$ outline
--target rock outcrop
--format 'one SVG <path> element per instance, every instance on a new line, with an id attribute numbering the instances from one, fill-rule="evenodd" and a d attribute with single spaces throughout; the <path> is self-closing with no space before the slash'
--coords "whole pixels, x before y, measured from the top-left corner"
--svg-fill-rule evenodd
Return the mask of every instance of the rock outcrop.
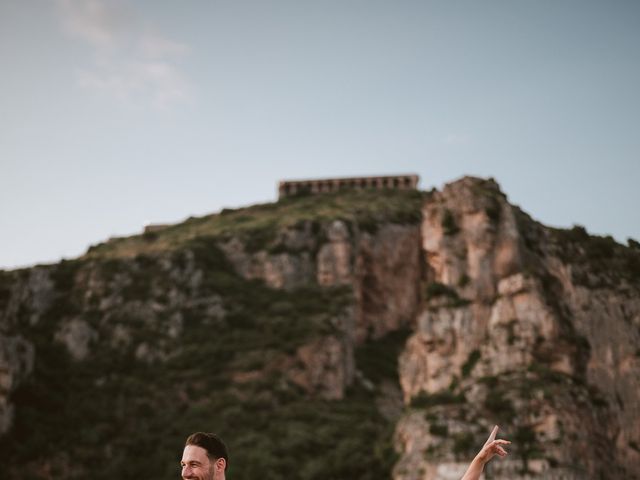
<path id="1" fill-rule="evenodd" d="M 638 315 L 640 311 L 638 271 L 630 279 L 621 271 L 615 283 L 594 290 L 575 280 L 574 269 L 580 268 L 596 279 L 611 273 L 574 265 L 575 259 L 560 255 L 567 248 L 585 248 L 563 245 L 563 239 L 530 219 L 507 201 L 494 182 L 467 178 L 446 186 L 425 205 L 422 235 L 427 275 L 426 300 L 417 318 L 416 332 L 409 340 L 400 360 L 400 380 L 409 412 L 396 429 L 396 440 L 401 457 L 394 474 L 395 480 L 459 478 L 470 455 L 494 423 L 501 425 L 505 435 L 514 442 L 512 458 L 491 465 L 492 478 L 634 478 L 639 470 L 640 416 L 640 372 Z"/>

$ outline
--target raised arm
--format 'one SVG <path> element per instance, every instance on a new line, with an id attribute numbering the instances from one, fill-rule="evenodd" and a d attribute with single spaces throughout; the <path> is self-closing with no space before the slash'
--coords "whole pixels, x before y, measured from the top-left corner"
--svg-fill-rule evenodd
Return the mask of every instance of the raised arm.
<path id="1" fill-rule="evenodd" d="M 507 453 L 502 446 L 512 442 L 495 438 L 499 429 L 498 425 L 495 425 L 489 437 L 480 451 L 473 460 L 461 480 L 478 480 L 484 469 L 484 467 L 496 454 L 502 457 L 506 457 Z"/>

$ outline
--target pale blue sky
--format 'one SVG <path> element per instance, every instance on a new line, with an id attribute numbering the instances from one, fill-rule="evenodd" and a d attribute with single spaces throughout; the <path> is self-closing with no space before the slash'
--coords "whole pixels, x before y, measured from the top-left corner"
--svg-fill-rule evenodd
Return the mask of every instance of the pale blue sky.
<path id="1" fill-rule="evenodd" d="M 619 0 L 469 0 L 465 1 L 297 0 L 162 1 L 151 0 L 0 0 L 0 269 L 71 258 L 111 236 L 137 233 L 146 222 L 177 222 L 187 217 L 275 199 L 278 179 L 418 172 L 424 190 L 466 175 L 494 176 L 512 201 L 545 224 L 566 227 L 580 223 L 593 233 L 640 239 L 640 2 Z"/>

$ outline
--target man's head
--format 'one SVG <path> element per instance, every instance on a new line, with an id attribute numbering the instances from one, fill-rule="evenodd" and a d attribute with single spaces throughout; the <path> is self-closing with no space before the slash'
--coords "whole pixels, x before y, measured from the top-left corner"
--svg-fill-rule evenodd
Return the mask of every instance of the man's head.
<path id="1" fill-rule="evenodd" d="M 225 480 L 225 473 L 228 463 L 228 454 L 226 446 L 219 437 L 214 434 L 210 433 L 197 432 L 189 436 L 186 441 L 181 462 L 182 470 L 182 478 L 192 480 Z"/>

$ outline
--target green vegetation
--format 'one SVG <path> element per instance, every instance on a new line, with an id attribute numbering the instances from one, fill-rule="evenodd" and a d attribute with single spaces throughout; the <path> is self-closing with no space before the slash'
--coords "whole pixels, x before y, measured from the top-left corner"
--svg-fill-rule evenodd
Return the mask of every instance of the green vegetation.
<path id="1" fill-rule="evenodd" d="M 448 436 L 448 426 L 445 424 L 440 424 L 434 423 L 429 426 L 429 432 L 433 435 L 435 436 L 446 437 Z"/>
<path id="2" fill-rule="evenodd" d="M 532 373 L 543 382 L 561 384 L 566 382 L 571 381 L 571 377 L 564 373 L 552 370 L 549 366 L 539 362 L 532 362 L 528 367 L 528 371 Z"/>
<path id="3" fill-rule="evenodd" d="M 142 239 L 147 242 L 151 242 L 155 241 L 158 237 L 158 233 L 153 231 L 145 231 L 142 235 Z"/>
<path id="4" fill-rule="evenodd" d="M 11 273 L 0 270 L 0 311 L 4 311 L 10 300 L 11 296 L 11 292 L 12 284 L 16 275 Z"/>
<path id="5" fill-rule="evenodd" d="M 445 298 L 447 301 L 445 306 L 454 308 L 468 305 L 471 301 L 460 297 L 455 289 L 447 285 L 437 282 L 430 282 L 424 289 L 424 293 L 427 300 L 430 300 L 438 298 Z"/>
<path id="6" fill-rule="evenodd" d="M 521 236 L 525 247 L 531 252 L 538 255 L 543 254 L 542 247 L 547 241 L 544 227 L 531 218 L 528 214 L 519 208 L 514 206 L 512 209 L 516 221 L 517 229 Z M 531 266 L 531 264 L 525 266 L 526 269 Z"/>
<path id="7" fill-rule="evenodd" d="M 458 296 L 457 292 L 452 288 L 444 284 L 437 282 L 432 282 L 427 285 L 425 289 L 425 293 L 427 298 L 429 299 L 443 296 L 453 298 L 457 298 Z"/>
<path id="8" fill-rule="evenodd" d="M 183 222 L 155 232 L 124 238 L 117 238 L 90 248 L 86 256 L 90 258 L 100 258 L 133 257 L 139 253 L 149 254 L 175 249 L 200 236 L 207 236 L 222 240 L 237 237 L 241 239 L 248 251 L 253 251 L 284 248 L 278 243 L 277 233 L 287 228 L 304 230 L 310 227 L 312 234 L 318 235 L 321 225 L 340 218 L 352 227 L 374 234 L 381 223 L 416 224 L 421 221 L 421 209 L 425 194 L 417 191 L 375 190 L 364 190 L 285 198 L 277 202 L 252 206 L 234 210 L 226 209 L 217 214 L 200 217 L 192 217 Z"/>
<path id="9" fill-rule="evenodd" d="M 457 459 L 466 459 L 476 451 L 477 445 L 474 438 L 473 434 L 469 432 L 462 432 L 456 433 L 453 437 L 454 443 L 453 448 L 453 452 Z"/>
<path id="10" fill-rule="evenodd" d="M 482 179 L 476 179 L 476 183 L 472 186 L 472 190 L 476 196 L 481 197 L 481 201 L 484 206 L 485 213 L 491 222 L 498 223 L 500 219 L 502 211 L 502 202 L 506 201 L 506 196 L 500 191 L 499 186 L 494 179 L 491 178 L 486 180 Z"/>
<path id="11" fill-rule="evenodd" d="M 529 460 L 540 456 L 542 452 L 540 451 L 535 432 L 529 425 L 524 425 L 522 426 L 518 426 L 514 435 L 514 443 L 517 447 L 515 449 L 522 462 L 522 468 L 521 473 L 525 474 L 529 473 Z"/>
<path id="12" fill-rule="evenodd" d="M 498 223 L 500 219 L 501 215 L 501 211 L 502 207 L 500 202 L 494 198 L 491 198 L 488 205 L 485 207 L 485 211 L 489 219 L 494 223 Z"/>
<path id="13" fill-rule="evenodd" d="M 566 262 L 577 266 L 574 273 L 574 281 L 592 288 L 606 287 L 616 284 L 622 279 L 635 283 L 640 282 L 640 251 L 631 240 L 628 247 L 619 244 L 610 236 L 599 236 L 589 235 L 584 227 L 577 225 L 568 230 L 556 229 L 550 229 L 555 238 L 560 258 Z"/>
<path id="14" fill-rule="evenodd" d="M 516 326 L 518 323 L 518 319 L 513 318 L 515 319 L 512 319 L 507 323 L 505 327 L 507 330 L 507 342 L 509 345 L 513 345 L 516 341 L 518 337 L 517 338 L 516 331 Z"/>
<path id="15" fill-rule="evenodd" d="M 499 388 L 501 389 L 491 389 L 489 390 L 485 399 L 484 406 L 494 417 L 500 419 L 502 423 L 509 422 L 514 418 L 516 413 L 512 401 L 506 396 L 507 392 L 506 389 Z"/>
<path id="16" fill-rule="evenodd" d="M 591 404 L 597 408 L 606 408 L 609 406 L 609 402 L 603 392 L 594 385 L 588 385 L 587 390 L 589 394 L 589 398 L 591 402 Z"/>
<path id="17" fill-rule="evenodd" d="M 445 235 L 451 236 L 457 234 L 460 230 L 456 222 L 453 213 L 449 209 L 445 209 L 442 218 L 441 225 L 444 231 Z"/>
<path id="18" fill-rule="evenodd" d="M 52 326 L 51 322 L 56 321 L 65 316 L 71 316 L 78 313 L 81 294 L 74 290 L 76 276 L 83 262 L 76 260 L 64 260 L 50 269 L 50 277 L 55 286 L 56 293 L 47 311 L 44 316 L 48 326 Z"/>
<path id="19" fill-rule="evenodd" d="M 421 408 L 426 409 L 438 405 L 460 404 L 466 401 L 465 397 L 463 393 L 456 393 L 451 390 L 443 390 L 432 394 L 422 391 L 416 396 L 411 399 L 411 407 L 416 408 Z"/>
<path id="20" fill-rule="evenodd" d="M 472 191 L 477 195 L 482 197 L 491 198 L 498 200 L 506 200 L 506 196 L 500 189 L 498 184 L 493 177 L 487 178 L 489 179 L 476 178 L 473 186 L 472 187 Z"/>
<path id="21" fill-rule="evenodd" d="M 398 369 L 397 360 L 405 345 L 407 339 L 410 333 L 410 329 L 405 329 L 390 333 L 378 340 L 370 340 L 360 346 L 356 350 L 356 363 L 365 378 L 377 384 L 386 378 L 398 382 Z"/>
<path id="22" fill-rule="evenodd" d="M 467 286 L 470 282 L 471 280 L 469 276 L 465 273 L 461 275 L 458 281 L 458 287 L 463 288 Z"/>
<path id="23" fill-rule="evenodd" d="M 463 379 L 469 376 L 473 370 L 475 366 L 481 357 L 480 351 L 478 349 L 474 349 L 469 355 L 466 361 L 461 368 L 461 372 Z"/>
<path id="24" fill-rule="evenodd" d="M 50 270 L 56 286 L 56 297 L 40 323 L 24 326 L 23 335 L 36 346 L 35 372 L 13 393 L 11 401 L 17 405 L 13 429 L 0 440 L 0 449 L 7 460 L 0 465 L 0 478 L 41 478 L 44 464 L 51 479 L 178 478 L 182 441 L 195 430 L 217 431 L 231 446 L 230 476 L 237 480 L 298 478 L 303 480 L 388 477 L 396 458 L 391 442 L 394 426 L 377 411 L 374 394 L 360 387 L 348 390 L 343 400 L 329 401 L 308 395 L 277 366 L 307 342 L 328 334 L 342 336 L 337 319 L 351 308 L 354 293 L 348 288 L 305 287 L 291 291 L 274 290 L 257 281 L 246 281 L 236 275 L 213 237 L 202 236 L 189 240 L 170 254 L 171 268 L 167 269 L 161 258 L 141 253 L 131 259 L 97 258 L 87 262 L 64 262 Z M 397 374 L 397 354 L 408 332 L 398 332 L 363 345 L 356 352 L 357 367 L 375 381 Z M 52 340 L 63 319 L 72 316 L 85 322 L 99 334 L 86 360 L 74 361 L 63 346 Z M 90 269 L 112 290 L 117 283 L 124 306 L 111 308 L 108 319 L 84 299 L 85 287 L 79 283 L 84 269 Z M 151 317 L 126 306 L 154 303 L 166 306 L 169 289 L 180 288 L 192 301 Z M 197 289 L 170 276 L 176 269 L 183 270 L 191 260 L 203 275 Z M 167 322 L 172 313 L 182 317 L 182 329 L 177 339 L 167 334 Z M 225 315 L 213 316 L 208 309 L 210 299 L 219 298 Z M 121 344 L 112 341 L 115 329 L 124 329 L 129 340 Z M 136 354 L 141 344 L 156 354 L 145 359 Z"/>

